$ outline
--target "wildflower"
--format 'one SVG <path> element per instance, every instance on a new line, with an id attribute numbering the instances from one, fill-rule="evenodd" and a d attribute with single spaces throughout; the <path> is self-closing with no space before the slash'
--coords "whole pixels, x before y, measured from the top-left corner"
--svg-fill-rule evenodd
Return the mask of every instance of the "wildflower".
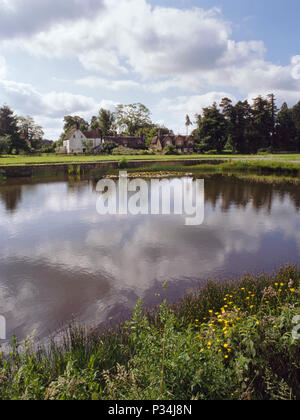
<path id="1" fill-rule="evenodd" d="M 253 309 L 254 307 L 254 305 L 252 305 L 251 304 L 250 309 Z"/>
<path id="2" fill-rule="evenodd" d="M 230 357 L 227 355 L 225 355 L 224 358 L 227 359 Z"/>
<path id="3" fill-rule="evenodd" d="M 224 348 L 226 349 L 230 346 L 228 344 L 224 344 Z"/>
<path id="4" fill-rule="evenodd" d="M 292 293 L 296 291 L 294 290 L 296 289 L 292 288 L 290 290 Z"/>
<path id="5" fill-rule="evenodd" d="M 258 322 L 257 320 L 256 325 L 259 326 L 260 324 L 259 320 Z"/>

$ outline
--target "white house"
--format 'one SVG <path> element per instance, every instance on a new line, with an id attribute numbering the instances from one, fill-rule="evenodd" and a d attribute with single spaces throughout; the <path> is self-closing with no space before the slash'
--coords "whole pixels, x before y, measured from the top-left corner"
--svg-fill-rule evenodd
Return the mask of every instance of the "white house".
<path id="1" fill-rule="evenodd" d="M 63 142 L 63 148 L 64 152 L 69 154 L 76 153 L 85 153 L 87 148 L 86 144 L 83 142 L 92 142 L 93 149 L 98 146 L 102 143 L 101 134 L 99 130 L 86 131 L 82 131 L 78 128 L 75 128 L 69 132 L 66 136 Z"/>

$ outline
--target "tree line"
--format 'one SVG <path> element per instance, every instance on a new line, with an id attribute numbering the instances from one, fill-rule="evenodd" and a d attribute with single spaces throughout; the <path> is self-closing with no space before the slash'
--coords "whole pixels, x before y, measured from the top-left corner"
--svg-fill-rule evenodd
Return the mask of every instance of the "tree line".
<path id="1" fill-rule="evenodd" d="M 206 152 L 211 150 L 220 153 L 227 150 L 233 153 L 250 154 L 254 154 L 260 151 L 272 152 L 277 151 L 300 151 L 300 102 L 290 109 L 285 102 L 279 110 L 276 104 L 276 99 L 274 94 L 270 94 L 266 98 L 259 96 L 253 100 L 253 104 L 251 106 L 247 100 L 238 102 L 234 105 L 232 101 L 228 98 L 224 98 L 218 106 L 216 102 L 211 106 L 203 109 L 202 114 L 196 115 L 196 128 L 193 133 L 195 137 L 196 143 L 195 148 L 197 152 Z"/>
<path id="2" fill-rule="evenodd" d="M 15 115 L 12 109 L 5 105 L 0 108 L 0 154 L 8 154 L 24 152 L 30 153 L 38 150 L 45 151 L 52 151 L 53 146 L 49 143 L 46 143 L 42 141 L 44 134 L 42 127 L 36 124 L 33 118 L 28 116 L 27 117 Z"/>
<path id="3" fill-rule="evenodd" d="M 225 151 L 243 154 L 254 154 L 261 151 L 271 152 L 280 151 L 300 151 L 300 102 L 291 108 L 285 102 L 279 110 L 273 93 L 265 98 L 261 96 L 254 99 L 252 105 L 246 100 L 240 101 L 235 104 L 228 98 L 223 98 L 219 106 L 216 102 L 202 110 L 201 114 L 196 114 L 194 123 L 196 127 L 191 133 L 195 138 L 195 152 L 201 153 L 210 152 L 221 153 Z M 79 126 L 82 131 L 99 130 L 103 136 L 113 136 L 117 130 L 120 135 L 129 136 L 144 136 L 148 148 L 154 137 L 158 135 L 159 131 L 163 134 L 174 134 L 172 130 L 154 123 L 151 119 L 151 112 L 146 106 L 140 103 L 125 105 L 117 105 L 115 112 L 101 108 L 97 115 L 93 116 L 89 122 L 79 116 L 68 115 L 64 117 L 63 131 L 58 142 L 51 144 L 42 141 L 44 134 L 42 127 L 36 124 L 33 118 L 18 116 L 6 105 L 0 107 L 0 154 L 5 154 L 40 151 L 45 152 L 52 152 L 60 148 L 66 135 L 70 130 Z M 188 132 L 193 123 L 187 114 L 185 124 Z"/>

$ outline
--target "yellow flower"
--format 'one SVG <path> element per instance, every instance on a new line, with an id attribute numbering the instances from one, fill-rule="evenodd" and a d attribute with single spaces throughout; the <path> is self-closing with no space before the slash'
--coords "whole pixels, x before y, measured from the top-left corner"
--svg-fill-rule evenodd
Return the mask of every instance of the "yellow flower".
<path id="1" fill-rule="evenodd" d="M 224 358 L 227 359 L 230 357 L 227 355 L 225 355 Z"/>
<path id="2" fill-rule="evenodd" d="M 258 322 L 257 320 L 256 325 L 259 326 L 260 324 L 259 320 Z"/>
<path id="3" fill-rule="evenodd" d="M 228 344 L 224 344 L 224 347 L 225 349 L 229 347 L 229 345 Z"/>
<path id="4" fill-rule="evenodd" d="M 290 289 L 291 292 L 295 292 L 295 289 L 291 288 L 293 289 Z"/>

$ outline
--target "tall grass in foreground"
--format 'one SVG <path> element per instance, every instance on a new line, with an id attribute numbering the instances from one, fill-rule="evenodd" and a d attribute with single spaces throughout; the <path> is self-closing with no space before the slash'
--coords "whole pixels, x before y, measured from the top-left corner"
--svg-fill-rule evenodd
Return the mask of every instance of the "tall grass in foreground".
<path id="1" fill-rule="evenodd" d="M 36 347 L 29 338 L 21 351 L 16 340 L 12 341 L 10 353 L 7 357 L 0 356 L 0 399 L 47 399 L 54 400 L 115 399 L 119 400 L 142 399 L 296 399 L 300 399 L 300 341 L 292 336 L 294 317 L 300 314 L 300 270 L 293 266 L 286 266 L 273 275 L 247 276 L 236 282 L 219 283 L 209 282 L 202 288 L 187 295 L 177 304 L 169 305 L 165 302 L 155 310 L 145 310 L 139 302 L 130 321 L 114 330 L 107 330 L 101 333 L 78 326 L 70 326 L 59 341 L 53 340 L 49 348 Z"/>

